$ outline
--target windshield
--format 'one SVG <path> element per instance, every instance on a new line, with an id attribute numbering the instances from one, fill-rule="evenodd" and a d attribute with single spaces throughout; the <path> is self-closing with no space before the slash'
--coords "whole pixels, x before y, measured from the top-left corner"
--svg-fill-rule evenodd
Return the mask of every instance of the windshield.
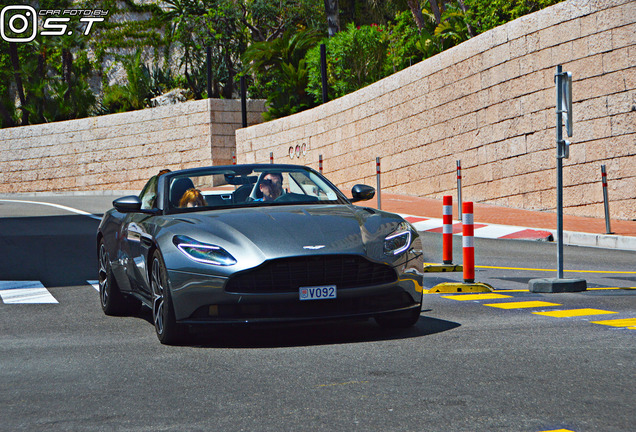
<path id="1" fill-rule="evenodd" d="M 294 167 L 275 165 L 249 166 L 236 165 L 235 167 L 224 167 L 190 170 L 172 173 L 167 180 L 167 196 L 165 209 L 171 212 L 206 210 L 218 208 L 247 207 L 294 204 L 324 204 L 347 203 L 346 198 L 334 186 L 318 173 L 305 167 Z"/>

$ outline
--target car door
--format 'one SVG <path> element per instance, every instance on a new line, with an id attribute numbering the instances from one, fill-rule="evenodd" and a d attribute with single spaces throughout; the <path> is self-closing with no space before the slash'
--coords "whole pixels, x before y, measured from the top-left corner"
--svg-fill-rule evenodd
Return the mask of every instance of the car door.
<path id="1" fill-rule="evenodd" d="M 129 256 L 129 262 L 127 266 L 128 277 L 131 282 L 132 289 L 147 297 L 150 293 L 149 284 L 147 255 L 149 250 L 153 243 L 149 228 L 152 224 L 152 220 L 154 216 L 142 213 L 131 213 L 126 216 L 123 231 L 125 246 Z"/>
<path id="2" fill-rule="evenodd" d="M 154 215 L 143 212 L 127 214 L 122 224 L 122 249 L 127 256 L 127 262 L 126 269 L 128 278 L 131 283 L 131 288 L 136 291 L 145 296 L 150 296 L 150 291 L 148 273 L 148 264 L 147 260 L 148 252 L 153 243 L 152 235 Z M 142 202 L 141 210 L 146 211 L 156 208 L 157 187 L 158 175 L 151 178 L 143 189 L 139 196 Z"/>

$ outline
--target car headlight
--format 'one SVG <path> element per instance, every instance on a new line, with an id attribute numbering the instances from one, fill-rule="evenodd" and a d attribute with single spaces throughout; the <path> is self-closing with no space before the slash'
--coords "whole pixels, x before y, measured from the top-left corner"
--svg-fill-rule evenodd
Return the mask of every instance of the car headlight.
<path id="1" fill-rule="evenodd" d="M 173 238 L 173 242 L 181 252 L 185 254 L 189 258 L 197 262 L 221 266 L 229 266 L 237 263 L 236 259 L 228 252 L 224 249 L 218 246 L 204 243 L 195 240 L 189 237 L 180 235 Z"/>
<path id="2" fill-rule="evenodd" d="M 404 222 L 399 224 L 397 229 L 387 236 L 384 241 L 384 253 L 388 255 L 398 255 L 405 251 L 410 247 L 412 235 L 410 227 L 407 223 Z"/>

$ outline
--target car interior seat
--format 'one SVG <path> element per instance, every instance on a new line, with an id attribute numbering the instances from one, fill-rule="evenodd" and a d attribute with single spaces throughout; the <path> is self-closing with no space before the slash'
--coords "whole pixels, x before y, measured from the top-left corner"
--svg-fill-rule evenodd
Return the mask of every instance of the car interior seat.
<path id="1" fill-rule="evenodd" d="M 178 207 L 179 203 L 185 192 L 189 189 L 194 188 L 194 185 L 191 179 L 187 177 L 183 177 L 175 180 L 172 184 L 170 190 L 170 206 L 174 208 Z"/>

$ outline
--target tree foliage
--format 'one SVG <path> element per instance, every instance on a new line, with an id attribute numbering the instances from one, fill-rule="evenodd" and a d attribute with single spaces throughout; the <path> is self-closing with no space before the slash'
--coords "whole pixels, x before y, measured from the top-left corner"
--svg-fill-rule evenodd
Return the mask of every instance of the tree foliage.
<path id="1" fill-rule="evenodd" d="M 469 23 L 481 33 L 489 30 L 525 15 L 545 8 L 563 1 L 564 0 L 464 0 L 467 10 L 466 16 Z"/>
<path id="2" fill-rule="evenodd" d="M 64 120 L 85 117 L 91 113 L 97 99 L 89 86 L 88 81 L 92 72 L 92 67 L 86 52 L 82 50 L 83 42 L 80 29 L 76 29 L 72 33 L 55 38 L 37 39 L 30 43 L 7 42 L 3 40 L 0 43 L 0 91 L 0 120 L 2 127 L 6 127 Z"/>
<path id="3" fill-rule="evenodd" d="M 374 25 L 357 27 L 351 22 L 345 30 L 341 31 L 334 36 L 323 41 L 326 46 L 327 54 L 327 80 L 331 94 L 329 98 L 337 98 L 370 84 L 388 75 L 388 64 L 387 51 L 389 44 L 387 35 L 383 26 Z M 312 94 L 317 102 L 322 96 L 322 88 L 320 72 L 320 52 L 319 47 L 315 47 L 307 54 L 307 60 L 310 70 L 308 92 Z"/>
<path id="4" fill-rule="evenodd" d="M 270 119 L 292 114 L 299 111 L 316 105 L 313 99 L 307 90 L 309 82 L 309 72 L 305 56 L 310 49 L 318 44 L 322 37 L 322 32 L 307 29 L 296 32 L 285 32 L 282 37 L 273 40 L 253 43 L 244 53 L 243 60 L 246 66 L 246 73 L 253 75 L 255 82 L 252 89 L 260 89 L 267 99 L 269 109 L 265 119 Z"/>
<path id="5" fill-rule="evenodd" d="M 79 31 L 61 37 L 39 37 L 31 43 L 11 43 L 0 40 L 0 127 L 6 127 L 54 121 L 148 107 L 151 98 L 177 87 L 185 88 L 191 98 L 238 98 L 238 80 L 241 75 L 247 78 L 249 97 L 268 99 L 267 120 L 287 115 L 318 105 L 322 97 L 319 44 L 327 45 L 327 67 L 330 98 L 340 97 L 443 51 L 491 28 L 556 3 L 562 0 L 187 0 L 165 0 L 161 2 L 140 2 L 136 0 L 39 0 L 38 9 L 83 8 L 109 10 L 108 19 L 96 25 L 87 37 Z M 114 71 L 122 68 L 126 73 L 123 81 L 115 76 Z M 208 90 L 207 73 L 208 65 L 212 72 Z"/>

